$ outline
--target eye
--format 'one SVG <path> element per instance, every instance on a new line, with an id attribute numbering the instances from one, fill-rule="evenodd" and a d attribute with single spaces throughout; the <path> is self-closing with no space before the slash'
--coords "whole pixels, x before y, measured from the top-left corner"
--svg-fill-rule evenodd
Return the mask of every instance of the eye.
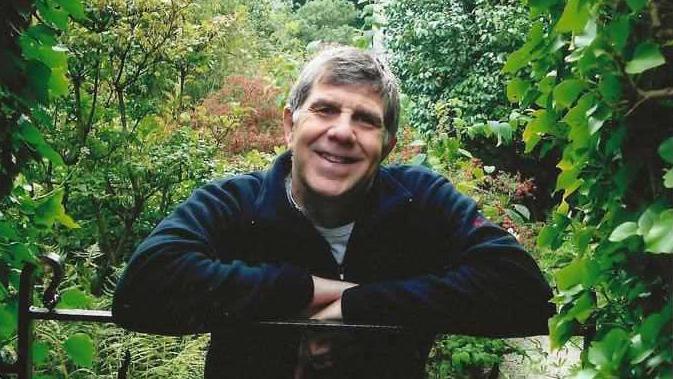
<path id="1" fill-rule="evenodd" d="M 357 115 L 353 118 L 362 126 L 368 128 L 377 129 L 381 127 L 382 125 L 379 119 L 377 118 L 372 116 L 366 115 Z"/>
<path id="2" fill-rule="evenodd" d="M 321 105 L 323 106 L 316 106 L 311 108 L 311 111 L 319 115 L 323 115 L 325 116 L 337 114 L 339 113 L 339 111 L 336 107 Z"/>

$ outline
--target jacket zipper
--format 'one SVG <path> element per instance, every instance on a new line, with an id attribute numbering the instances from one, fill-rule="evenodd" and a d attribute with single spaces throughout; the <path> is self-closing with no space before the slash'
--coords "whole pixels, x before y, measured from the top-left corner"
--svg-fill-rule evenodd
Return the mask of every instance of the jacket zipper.
<path id="1" fill-rule="evenodd" d="M 344 281 L 345 275 L 345 269 L 343 264 L 339 264 L 338 267 L 338 274 L 341 281 Z"/>

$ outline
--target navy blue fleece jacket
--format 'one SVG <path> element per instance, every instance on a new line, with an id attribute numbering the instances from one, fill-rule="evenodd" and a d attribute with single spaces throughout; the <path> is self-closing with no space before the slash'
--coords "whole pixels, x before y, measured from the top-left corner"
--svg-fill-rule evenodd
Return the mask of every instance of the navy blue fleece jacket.
<path id="1" fill-rule="evenodd" d="M 213 182 L 197 190 L 154 230 L 138 247 L 118 285 L 113 304 L 113 313 L 119 323 L 131 329 L 162 334 L 179 334 L 223 330 L 229 325 L 243 321 L 297 316 L 311 300 L 313 291 L 311 275 L 337 279 L 341 269 L 346 280 L 360 284 L 343 293 L 342 306 L 344 322 L 398 324 L 435 331 L 494 336 L 514 336 L 546 334 L 546 323 L 554 308 L 548 302 L 552 294 L 535 263 L 510 234 L 481 216 L 474 201 L 458 192 L 444 177 L 420 167 L 398 166 L 380 168 L 368 197 L 367 205 L 357 216 L 342 268 L 335 262 L 327 243 L 305 217 L 292 208 L 287 199 L 283 181 L 291 166 L 290 154 L 283 154 L 269 171 L 247 174 Z M 214 331 L 212 346 L 232 344 L 218 333 Z"/>

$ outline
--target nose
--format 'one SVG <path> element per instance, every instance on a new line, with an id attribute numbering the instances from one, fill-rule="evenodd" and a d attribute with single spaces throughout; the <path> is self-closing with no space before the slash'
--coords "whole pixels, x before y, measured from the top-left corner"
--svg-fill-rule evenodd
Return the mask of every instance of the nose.
<path id="1" fill-rule="evenodd" d="M 334 120 L 327 133 L 328 138 L 333 141 L 338 143 L 345 144 L 351 144 L 355 142 L 356 137 L 354 128 L 352 126 L 351 119 L 351 115 L 344 111 L 338 118 Z"/>

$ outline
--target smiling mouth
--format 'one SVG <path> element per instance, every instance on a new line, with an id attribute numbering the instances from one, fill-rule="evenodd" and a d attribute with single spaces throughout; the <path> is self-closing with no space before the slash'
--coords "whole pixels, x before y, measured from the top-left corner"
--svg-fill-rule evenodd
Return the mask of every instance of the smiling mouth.
<path id="1" fill-rule="evenodd" d="M 332 163 L 341 164 L 350 164 L 354 163 L 358 161 L 358 159 L 353 158 L 349 157 L 334 155 L 328 153 L 322 152 L 318 152 L 318 156 L 319 155 L 324 159 Z"/>

